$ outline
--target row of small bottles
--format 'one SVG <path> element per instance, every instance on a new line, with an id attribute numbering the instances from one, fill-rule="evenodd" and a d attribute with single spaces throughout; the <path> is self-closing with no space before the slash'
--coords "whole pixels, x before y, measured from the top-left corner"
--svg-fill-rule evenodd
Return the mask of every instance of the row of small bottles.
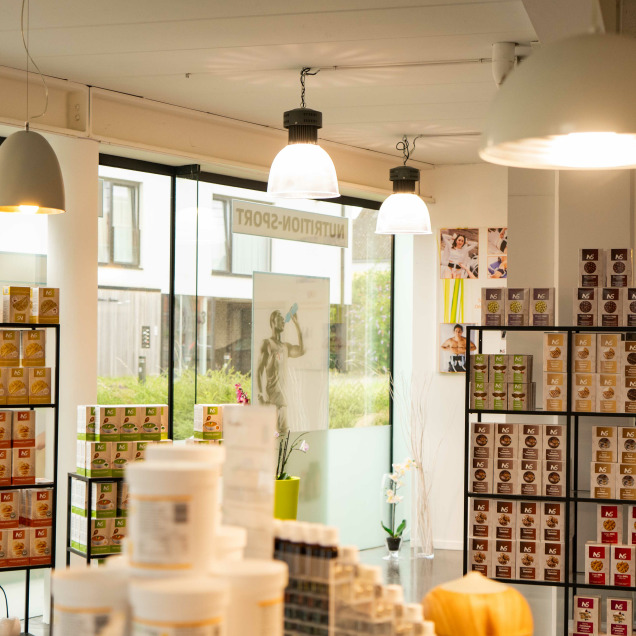
<path id="1" fill-rule="evenodd" d="M 434 623 L 423 620 L 421 604 L 405 604 L 402 587 L 398 585 L 382 585 L 382 567 L 360 564 L 357 546 L 339 546 L 338 529 L 320 524 L 291 521 L 277 521 L 275 527 L 275 558 L 286 562 L 289 567 L 290 581 L 286 593 L 285 634 L 307 633 L 340 636 L 364 634 L 376 636 L 434 636 Z M 307 631 L 297 625 L 315 624 L 315 631 Z"/>

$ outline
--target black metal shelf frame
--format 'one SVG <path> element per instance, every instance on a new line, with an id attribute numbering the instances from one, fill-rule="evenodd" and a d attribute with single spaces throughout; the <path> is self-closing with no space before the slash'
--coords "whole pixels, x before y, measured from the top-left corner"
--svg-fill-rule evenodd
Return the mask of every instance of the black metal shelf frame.
<path id="1" fill-rule="evenodd" d="M 507 579 L 502 582 L 515 585 L 537 585 L 552 586 L 564 589 L 564 623 L 562 627 L 564 636 L 568 636 L 570 594 L 576 595 L 578 589 L 604 589 L 619 592 L 636 592 L 636 587 L 598 586 L 579 582 L 577 566 L 578 505 L 592 503 L 628 504 L 630 501 L 611 499 L 597 499 L 581 495 L 589 491 L 579 491 L 578 485 L 579 441 L 579 418 L 593 417 L 624 418 L 635 418 L 636 414 L 620 413 L 577 412 L 572 410 L 570 381 L 573 372 L 572 365 L 573 335 L 577 333 L 632 333 L 636 335 L 636 329 L 625 327 L 590 327 L 568 326 L 541 327 L 533 326 L 467 326 L 467 342 L 471 341 L 472 332 L 478 332 L 478 353 L 482 353 L 483 341 L 483 332 L 501 332 L 504 337 L 507 332 L 565 333 L 567 337 L 567 349 L 568 353 L 566 371 L 568 387 L 565 411 L 549 411 L 479 410 L 470 408 L 470 374 L 471 356 L 467 354 L 465 390 L 465 442 L 464 465 L 464 533 L 463 570 L 465 575 L 468 569 L 468 551 L 469 503 L 472 498 L 565 502 L 565 548 L 564 583 L 540 582 Z M 482 415 L 524 415 L 566 417 L 566 497 L 527 497 L 522 495 L 486 494 L 469 492 L 470 436 L 471 416 L 476 415 L 478 421 L 482 421 Z"/>

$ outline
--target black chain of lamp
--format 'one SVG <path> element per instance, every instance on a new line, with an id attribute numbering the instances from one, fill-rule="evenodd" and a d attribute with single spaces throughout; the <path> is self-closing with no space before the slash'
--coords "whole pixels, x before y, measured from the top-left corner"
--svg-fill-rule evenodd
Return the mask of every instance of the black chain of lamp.
<path id="1" fill-rule="evenodd" d="M 402 152 L 403 156 L 403 165 L 390 169 L 390 179 L 393 183 L 393 193 L 415 193 L 415 183 L 420 179 L 420 171 L 406 164 L 415 148 L 415 142 L 420 136 L 415 137 L 411 145 L 406 134 L 401 141 L 396 144 L 396 149 Z"/>
<path id="2" fill-rule="evenodd" d="M 306 89 L 305 82 L 308 75 L 317 75 L 320 69 L 312 72 L 310 67 L 303 67 L 300 72 L 301 92 L 301 107 L 284 112 L 284 127 L 289 130 L 288 140 L 288 144 L 303 143 L 317 144 L 317 133 L 318 129 L 322 128 L 322 113 L 306 107 L 305 96 Z"/>
<path id="3" fill-rule="evenodd" d="M 303 67 L 300 72 L 301 94 L 301 101 L 300 108 L 306 108 L 306 104 L 305 99 L 306 88 L 305 84 L 307 75 L 315 76 L 320 72 L 320 68 L 313 72 L 311 72 L 311 67 Z"/>

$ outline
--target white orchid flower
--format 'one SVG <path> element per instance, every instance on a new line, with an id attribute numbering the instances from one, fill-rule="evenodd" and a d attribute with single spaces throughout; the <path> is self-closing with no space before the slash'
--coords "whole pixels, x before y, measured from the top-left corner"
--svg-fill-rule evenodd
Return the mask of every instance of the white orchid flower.
<path id="1" fill-rule="evenodd" d="M 405 462 L 405 466 L 406 470 L 411 470 L 409 469 L 417 468 L 417 463 L 411 458 L 407 458 Z"/>
<path id="2" fill-rule="evenodd" d="M 298 450 L 299 450 L 304 453 L 305 453 L 309 450 L 309 446 L 307 442 L 304 439 L 299 446 Z"/>
<path id="3" fill-rule="evenodd" d="M 400 476 L 403 476 L 406 470 L 405 466 L 402 464 L 393 464 L 393 467 L 394 473 Z"/>
<path id="4" fill-rule="evenodd" d="M 397 504 L 403 500 L 403 497 L 398 495 L 392 490 L 388 490 L 387 493 L 387 503 L 392 504 Z"/>

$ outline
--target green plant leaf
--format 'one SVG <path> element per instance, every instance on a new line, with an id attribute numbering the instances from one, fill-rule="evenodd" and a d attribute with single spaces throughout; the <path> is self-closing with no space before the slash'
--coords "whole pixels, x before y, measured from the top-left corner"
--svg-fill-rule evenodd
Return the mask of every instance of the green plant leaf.
<path id="1" fill-rule="evenodd" d="M 381 522 L 381 525 L 384 530 L 392 537 L 395 537 L 394 533 Z"/>
<path id="2" fill-rule="evenodd" d="M 396 530 L 394 536 L 398 537 L 402 537 L 401 536 L 406 527 L 406 520 L 404 519 L 400 524 Z"/>

